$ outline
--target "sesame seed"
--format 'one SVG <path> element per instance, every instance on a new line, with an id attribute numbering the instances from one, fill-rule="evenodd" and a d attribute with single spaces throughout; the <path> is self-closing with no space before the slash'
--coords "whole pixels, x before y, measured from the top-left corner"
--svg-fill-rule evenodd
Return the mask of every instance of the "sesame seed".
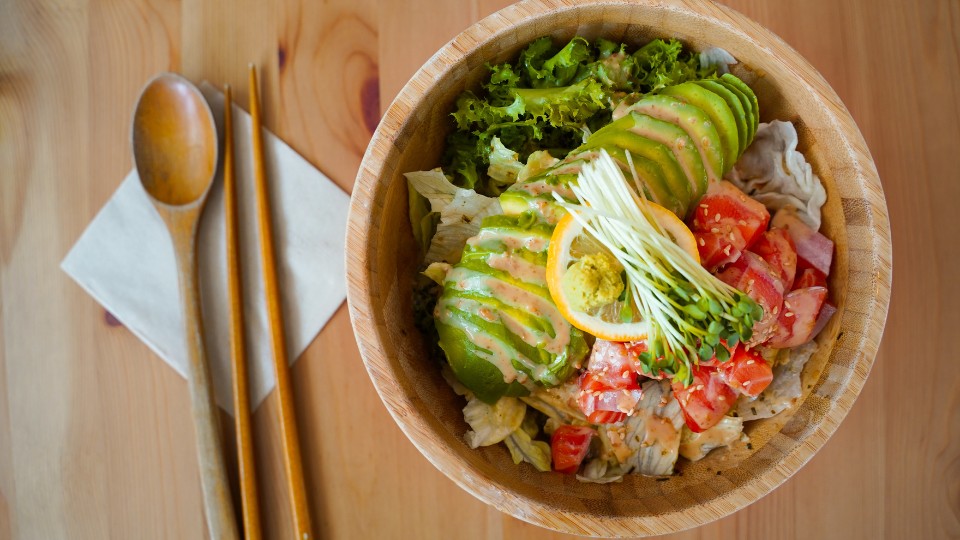
<path id="1" fill-rule="evenodd" d="M 718 400 L 721 401 L 726 401 L 725 396 L 721 396 L 723 395 L 719 396 L 718 395 Z"/>
<path id="2" fill-rule="evenodd" d="M 746 365 L 751 365 L 755 363 L 755 361 L 751 359 L 746 362 Z"/>
<path id="3" fill-rule="evenodd" d="M 750 279 L 748 282 L 748 286 L 750 286 L 754 285 L 755 281 L 754 279 Z"/>
<path id="4" fill-rule="evenodd" d="M 779 306 L 775 306 L 772 311 L 773 315 L 777 315 L 779 311 Z"/>
<path id="5" fill-rule="evenodd" d="M 787 318 L 793 317 L 795 315 L 791 312 L 787 312 L 783 315 Z"/>
<path id="6" fill-rule="evenodd" d="M 705 242 L 703 238 L 699 238 L 698 241 L 700 246 L 705 246 Z"/>
<path id="7" fill-rule="evenodd" d="M 733 232 L 730 232 L 729 234 L 729 238 L 731 242 L 735 242 L 735 238 Z"/>
<path id="8" fill-rule="evenodd" d="M 725 255 L 729 256 L 732 247 L 731 245 L 727 245 L 724 250 Z"/>
<path id="9" fill-rule="evenodd" d="M 721 218 L 721 214 L 719 213 L 717 213 L 714 218 L 716 222 L 719 222 Z"/>
<path id="10" fill-rule="evenodd" d="M 710 232 L 713 233 L 718 233 L 719 231 L 719 229 L 714 227 L 715 228 L 711 228 Z"/>
<path id="11" fill-rule="evenodd" d="M 748 223 L 744 220 L 739 220 L 738 223 L 742 226 L 746 226 L 747 224 Z"/>
<path id="12" fill-rule="evenodd" d="M 700 204 L 699 206 L 702 208 L 707 209 L 708 207 L 708 205 L 706 204 Z"/>
<path id="13" fill-rule="evenodd" d="M 702 391 L 704 389 L 704 385 L 703 384 L 699 384 L 696 386 L 696 390 L 698 391 Z"/>
<path id="14" fill-rule="evenodd" d="M 747 380 L 749 381 L 745 381 L 743 384 L 744 387 L 747 387 L 751 385 L 751 381 Z"/>

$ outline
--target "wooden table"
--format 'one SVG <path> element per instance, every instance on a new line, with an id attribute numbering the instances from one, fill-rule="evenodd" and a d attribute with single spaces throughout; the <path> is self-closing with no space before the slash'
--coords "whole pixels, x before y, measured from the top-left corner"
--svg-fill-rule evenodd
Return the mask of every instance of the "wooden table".
<path id="1" fill-rule="evenodd" d="M 186 383 L 58 269 L 61 259 L 131 167 L 128 139 L 130 115 L 141 85 L 158 70 L 176 70 L 192 79 L 234 84 L 238 103 L 246 103 L 245 65 L 252 60 L 262 66 L 266 125 L 348 191 L 378 116 L 418 66 L 457 32 L 505 4 L 505 0 L 315 1 L 128 2 L 4 0 L 0 5 L 0 318 L 0 538 L 202 538 L 205 534 Z M 790 481 L 744 511 L 678 538 L 931 538 L 960 535 L 960 356 L 952 342 L 960 327 L 956 201 L 960 199 L 960 2 L 947 0 L 910 3 L 887 0 L 735 0 L 728 3 L 772 29 L 806 56 L 834 87 L 861 126 L 883 180 L 892 223 L 895 254 L 894 289 L 885 338 L 871 377 L 851 414 L 824 449 Z M 435 470 L 402 435 L 381 404 L 360 361 L 344 305 L 295 366 L 294 375 L 307 475 L 318 532 L 330 538 L 560 538 L 486 507 Z M 290 524 L 279 451 L 275 395 L 255 413 L 256 447 L 267 537 L 287 538 Z"/>

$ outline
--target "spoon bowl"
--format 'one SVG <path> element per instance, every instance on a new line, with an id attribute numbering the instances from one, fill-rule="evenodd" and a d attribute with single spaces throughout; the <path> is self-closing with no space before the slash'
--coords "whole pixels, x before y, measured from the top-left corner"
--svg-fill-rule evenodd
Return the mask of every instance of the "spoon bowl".
<path id="1" fill-rule="evenodd" d="M 213 387 L 204 347 L 201 309 L 197 275 L 196 234 L 200 216 L 215 174 L 218 156 L 217 130 L 210 107 L 195 86 L 179 75 L 164 72 L 151 80 L 142 92 L 134 112 L 131 139 L 135 165 L 143 187 L 168 228 L 176 255 L 180 294 L 183 305 L 188 364 L 187 377 L 195 428 L 202 492 L 209 537 L 219 539 L 232 539 L 238 536 L 222 448 L 217 407 L 214 402 Z"/>
<path id="2" fill-rule="evenodd" d="M 177 74 L 163 73 L 151 80 L 143 90 L 134 114 L 132 137 L 134 158 L 141 181 L 148 194 L 156 201 L 172 206 L 180 206 L 199 201 L 205 196 L 214 178 L 218 155 L 216 128 L 210 108 L 198 90 L 187 80 Z"/>

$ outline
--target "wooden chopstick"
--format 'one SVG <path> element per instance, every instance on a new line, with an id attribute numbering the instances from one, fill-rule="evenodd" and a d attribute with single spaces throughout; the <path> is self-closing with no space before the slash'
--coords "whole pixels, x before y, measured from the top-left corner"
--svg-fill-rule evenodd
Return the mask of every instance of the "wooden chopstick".
<path id="1" fill-rule="evenodd" d="M 288 360 L 277 279 L 271 217 L 263 155 L 262 130 L 256 67 L 250 63 L 249 83 L 250 87 L 250 111 L 252 119 L 254 175 L 257 198 L 257 210 L 264 284 L 277 383 L 277 390 L 280 403 L 280 423 L 288 488 L 297 540 L 309 540 L 313 538 L 309 510 L 304 483 L 301 455 L 289 371 Z"/>
<path id="2" fill-rule="evenodd" d="M 237 440 L 240 484 L 244 532 L 246 540 L 260 540 L 261 530 L 251 427 L 247 373 L 240 254 L 240 242 L 237 203 L 237 193 L 234 169 L 234 156 L 232 114 L 232 94 L 230 86 L 226 85 L 224 89 L 225 98 L 224 109 L 224 160 L 223 165 L 227 255 L 228 285 L 230 304 L 230 337 L 233 374 L 235 426 Z"/>

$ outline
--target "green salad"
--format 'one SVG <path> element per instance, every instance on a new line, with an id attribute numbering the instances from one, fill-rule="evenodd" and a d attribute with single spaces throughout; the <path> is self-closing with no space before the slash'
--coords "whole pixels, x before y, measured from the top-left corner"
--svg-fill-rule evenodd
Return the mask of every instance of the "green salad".
<path id="1" fill-rule="evenodd" d="M 471 428 L 464 440 L 471 448 L 504 442 L 516 462 L 527 461 L 539 470 L 575 473 L 584 481 L 615 481 L 627 473 L 671 475 L 679 455 L 698 460 L 711 449 L 742 439 L 741 403 L 753 403 L 770 386 L 771 401 L 787 394 L 773 381 L 775 369 L 798 371 L 810 351 L 789 355 L 789 348 L 811 342 L 825 304 L 832 243 L 817 232 L 821 199 L 791 190 L 790 171 L 777 181 L 739 187 L 741 160 L 759 169 L 779 159 L 804 159 L 788 145 L 766 143 L 791 137 L 792 124 L 761 125 L 758 100 L 750 87 L 727 69 L 737 62 L 720 48 L 694 53 L 674 39 L 656 39 L 638 48 L 606 40 L 576 37 L 563 44 L 544 36 L 525 47 L 514 62 L 492 65 L 480 89 L 460 94 L 451 113 L 451 128 L 438 169 L 407 173 L 411 227 L 423 256 L 423 273 L 415 288 L 415 316 L 451 386 L 468 400 L 463 416 Z M 769 207 L 750 196 L 784 205 L 770 230 Z M 817 222 L 811 229 L 807 213 L 815 210 Z M 789 205 L 804 206 L 798 218 Z M 756 191 L 777 184 L 772 194 Z"/>

